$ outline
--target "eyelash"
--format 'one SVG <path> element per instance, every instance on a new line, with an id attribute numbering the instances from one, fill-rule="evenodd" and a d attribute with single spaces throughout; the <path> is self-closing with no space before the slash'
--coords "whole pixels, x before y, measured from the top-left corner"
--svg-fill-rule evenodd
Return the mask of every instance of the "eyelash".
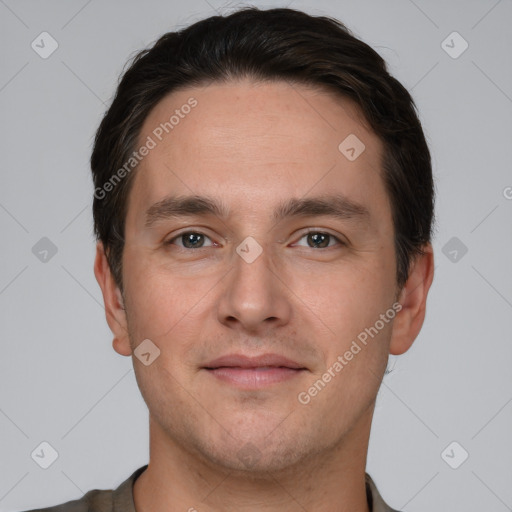
<path id="1" fill-rule="evenodd" d="M 302 234 L 298 240 L 301 240 L 311 234 L 319 234 L 326 235 L 333 239 L 337 242 L 339 246 L 346 246 L 347 244 L 341 240 L 336 236 L 328 232 L 314 229 L 310 229 Z M 204 233 L 200 231 L 187 231 L 181 233 L 177 235 L 165 242 L 165 245 L 174 245 L 173 242 L 178 239 L 186 235 L 194 234 L 203 236 L 211 240 L 209 236 Z M 178 246 L 182 249 L 189 250 L 196 250 L 205 248 L 207 247 L 200 247 L 195 249 Z M 335 246 L 328 245 L 327 247 L 320 248 L 316 248 L 316 250 L 321 249 L 329 249 Z M 307 247 L 313 249 L 313 247 Z"/>

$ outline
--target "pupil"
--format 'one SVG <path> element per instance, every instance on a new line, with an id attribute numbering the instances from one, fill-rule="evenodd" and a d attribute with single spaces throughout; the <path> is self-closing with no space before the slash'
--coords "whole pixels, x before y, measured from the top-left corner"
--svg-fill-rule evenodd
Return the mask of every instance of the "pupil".
<path id="1" fill-rule="evenodd" d="M 201 240 L 199 239 L 203 236 L 202 235 L 194 233 L 188 233 L 190 234 L 183 235 L 184 246 L 189 248 L 191 247 L 193 248 L 199 246 L 201 245 L 196 243 Z"/>
<path id="2" fill-rule="evenodd" d="M 328 235 L 320 233 L 314 233 L 316 234 L 311 234 L 310 233 L 309 238 L 313 243 L 315 247 L 319 247 L 321 244 L 321 248 L 326 246 L 325 241 L 328 240 Z"/>

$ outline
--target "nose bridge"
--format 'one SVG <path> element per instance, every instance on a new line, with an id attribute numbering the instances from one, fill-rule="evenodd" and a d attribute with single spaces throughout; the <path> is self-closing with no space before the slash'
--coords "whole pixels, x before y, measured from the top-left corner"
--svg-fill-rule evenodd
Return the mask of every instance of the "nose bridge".
<path id="1" fill-rule="evenodd" d="M 232 324 L 236 323 L 250 330 L 255 330 L 267 326 L 271 322 L 275 324 L 282 324 L 288 321 L 290 314 L 290 306 L 286 292 L 280 280 L 276 278 L 271 250 L 261 245 L 252 237 L 248 237 L 241 242 L 233 253 L 232 270 L 229 274 L 219 304 L 218 312 L 220 322 Z"/>

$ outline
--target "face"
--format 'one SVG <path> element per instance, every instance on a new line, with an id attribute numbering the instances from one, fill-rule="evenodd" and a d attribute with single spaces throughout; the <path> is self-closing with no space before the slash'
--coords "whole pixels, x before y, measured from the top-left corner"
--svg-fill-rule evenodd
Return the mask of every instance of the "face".
<path id="1" fill-rule="evenodd" d="M 381 177 L 382 142 L 366 126 L 353 103 L 323 92 L 279 82 L 263 84 L 243 81 L 185 89 L 163 98 L 146 119 L 139 138 L 141 146 L 151 139 L 155 144 L 138 166 L 129 198 L 123 259 L 124 309 L 114 313 L 115 349 L 128 356 L 145 339 L 151 354 L 160 354 L 147 366 L 134 356 L 135 375 L 158 434 L 170 443 L 215 464 L 233 469 L 278 470 L 342 445 L 357 428 L 369 428 L 372 408 L 392 343 L 393 326 L 403 314 L 396 305 L 396 261 L 390 203 Z M 171 130 L 161 128 L 179 110 Z"/>

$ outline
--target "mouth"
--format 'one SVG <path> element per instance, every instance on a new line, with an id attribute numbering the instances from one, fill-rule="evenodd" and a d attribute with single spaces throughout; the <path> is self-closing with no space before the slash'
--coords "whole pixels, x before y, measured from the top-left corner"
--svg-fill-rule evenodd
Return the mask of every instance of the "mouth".
<path id="1" fill-rule="evenodd" d="M 276 354 L 266 354 L 255 357 L 248 357 L 243 355 L 231 354 L 232 355 L 223 356 L 210 362 L 202 368 L 215 378 L 228 384 L 244 389 L 256 389 L 287 381 L 294 378 L 308 370 L 307 368 L 294 361 Z"/>

